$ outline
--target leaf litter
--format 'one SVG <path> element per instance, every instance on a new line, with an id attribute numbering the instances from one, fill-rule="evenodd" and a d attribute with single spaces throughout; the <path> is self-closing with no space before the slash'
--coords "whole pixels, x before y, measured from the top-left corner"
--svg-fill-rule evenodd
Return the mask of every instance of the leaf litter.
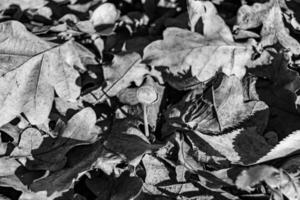
<path id="1" fill-rule="evenodd" d="M 300 148 L 299 79 L 299 56 L 300 52 L 299 35 L 299 1 L 272 0 L 266 1 L 254 0 L 232 1 L 177 0 L 141 1 L 123 0 L 119 1 L 107 0 L 80 1 L 76 0 L 26 0 L 18 1 L 8 0 L 0 4 L 0 112 L 0 199 L 41 200 L 67 199 L 96 200 L 112 200 L 202 199 L 254 199 L 295 200 L 300 199 L 299 152 Z"/>

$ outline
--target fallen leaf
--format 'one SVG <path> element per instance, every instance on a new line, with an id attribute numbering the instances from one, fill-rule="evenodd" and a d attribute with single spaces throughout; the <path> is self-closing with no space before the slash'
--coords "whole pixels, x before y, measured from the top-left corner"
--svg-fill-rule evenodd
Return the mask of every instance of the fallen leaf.
<path id="1" fill-rule="evenodd" d="M 56 98 L 54 99 L 55 103 L 55 107 L 59 113 L 60 114 L 68 119 L 73 115 L 79 110 L 83 109 L 85 107 L 82 104 L 82 102 L 77 102 L 79 101 L 73 102 L 65 101 L 64 99 L 60 98 Z"/>
<path id="2" fill-rule="evenodd" d="M 259 159 L 256 163 L 260 163 L 268 161 L 274 159 L 280 158 L 286 156 L 299 150 L 299 145 L 298 147 L 300 131 L 295 131 L 282 140 L 277 144 L 276 143 L 275 147 L 270 150 L 267 154 Z"/>
<path id="3" fill-rule="evenodd" d="M 185 168 L 194 173 L 198 173 L 202 170 L 206 170 L 206 167 L 217 169 L 222 168 L 226 168 L 229 164 L 228 160 L 212 146 L 200 137 L 190 132 L 186 132 L 179 137 L 179 135 L 176 135 L 176 141 L 178 144 L 178 160 Z"/>
<path id="4" fill-rule="evenodd" d="M 18 146 L 14 148 L 15 149 L 11 152 L 10 156 L 14 157 L 14 156 L 19 157 L 23 157 L 29 156 L 31 155 L 31 151 L 37 150 L 41 145 L 42 144 L 44 139 L 41 132 L 39 130 L 32 128 L 28 128 L 22 132 Z"/>
<path id="5" fill-rule="evenodd" d="M 73 116 L 63 128 L 59 131 L 57 138 L 51 138 L 51 136 L 43 136 L 41 132 L 33 128 L 29 128 L 24 131 L 21 136 L 20 142 L 16 148 L 13 151 L 10 156 L 18 158 L 24 157 L 28 159 L 23 163 L 27 168 L 34 170 L 39 170 L 43 169 L 46 170 L 55 171 L 63 168 L 66 162 L 66 155 L 68 151 L 76 146 L 85 144 L 89 144 L 95 142 L 97 137 L 97 133 L 92 132 L 96 122 L 96 116 L 94 112 L 91 108 L 85 108 Z"/>
<path id="6" fill-rule="evenodd" d="M 220 39 L 212 40 L 206 38 L 197 33 L 194 33 L 187 30 L 176 28 L 167 28 L 163 35 L 164 39 L 153 42 L 144 49 L 144 53 L 143 62 L 144 62 L 152 66 L 162 66 L 167 68 L 163 71 L 177 77 L 188 72 L 190 69 L 192 76 L 197 78 L 201 83 L 209 80 L 213 77 L 220 71 L 224 72 L 227 76 L 234 75 L 240 78 L 243 78 L 246 72 L 247 63 L 251 61 L 251 57 L 253 53 L 252 45 L 248 44 L 242 44 L 231 42 L 226 42 Z"/>
<path id="7" fill-rule="evenodd" d="M 300 54 L 300 45 L 297 40 L 290 36 L 288 29 L 285 27 L 284 22 L 282 17 L 283 9 L 286 13 L 289 9 L 283 0 L 271 0 L 265 3 L 256 3 L 252 6 L 244 5 L 239 9 L 237 16 L 237 22 L 238 28 L 242 29 L 246 29 L 255 28 L 262 25 L 261 35 L 262 39 L 261 43 L 262 47 L 265 47 L 273 45 L 278 42 L 285 48 L 289 50 L 294 54 Z"/>
<path id="8" fill-rule="evenodd" d="M 277 53 L 270 53 L 272 61 L 270 65 L 258 67 L 258 68 L 253 70 L 253 73 L 259 77 L 257 84 L 257 92 L 260 97 L 259 98 L 266 102 L 270 107 L 275 107 L 291 113 L 296 113 L 296 93 L 300 86 L 300 78 L 297 71 L 294 70 L 289 67 L 289 59 L 287 54 L 283 52 Z"/>
<path id="9" fill-rule="evenodd" d="M 250 167 L 249 169 L 242 171 L 242 173 L 237 177 L 236 184 L 239 188 L 249 191 L 254 191 L 253 186 L 258 184 L 263 181 L 274 191 L 271 192 L 276 194 L 272 194 L 277 195 L 275 191 L 279 190 L 279 194 L 281 191 L 282 193 L 279 197 L 283 194 L 290 200 L 295 200 L 299 199 L 300 194 L 298 190 L 299 190 L 299 186 L 295 183 L 294 184 L 293 179 L 291 179 L 290 175 L 281 169 L 277 169 L 271 166 L 263 165 L 257 165 L 259 166 Z"/>
<path id="10" fill-rule="evenodd" d="M 5 155 L 8 149 L 8 144 L 3 142 L 2 143 L 1 134 L 0 132 L 0 154 L 1 156 Z"/>
<path id="11" fill-rule="evenodd" d="M 27 0 L 7 0 L 9 1 L 4 1 L 0 3 L 0 10 L 2 10 L 6 9 L 11 5 L 16 5 L 20 6 L 22 10 L 24 10 L 28 8 L 40 8 L 44 6 L 48 2 L 45 0 L 39 0 L 35 1 Z"/>
<path id="12" fill-rule="evenodd" d="M 19 139 L 19 137 L 22 131 L 22 129 L 17 126 L 11 125 L 13 124 L 7 123 L 9 124 L 6 124 L 0 127 L 0 130 L 9 135 L 13 140 L 13 142 L 17 142 Z"/>
<path id="13" fill-rule="evenodd" d="M 2 62 L 1 71 L 1 75 L 0 102 L 2 114 L 0 120 L 0 125 L 7 123 L 23 112 L 32 124 L 41 124 L 48 118 L 54 97 L 54 91 L 61 97 L 66 100 L 75 101 L 80 94 L 80 86 L 75 83 L 79 78 L 79 73 L 74 69 L 75 65 L 82 68 L 82 63 L 80 59 L 80 54 L 84 48 L 73 42 L 68 42 L 62 45 L 56 46 L 45 41 L 28 32 L 21 23 L 14 21 L 0 23 L 0 28 L 3 39 L 0 54 Z"/>
<path id="14" fill-rule="evenodd" d="M 21 166 L 21 164 L 13 158 L 6 157 L 2 157 L 1 156 L 0 161 L 1 159 L 0 166 L 1 164 L 0 173 L 1 178 L 2 176 L 6 176 L 13 175 L 15 172 L 17 168 Z"/>
<path id="15" fill-rule="evenodd" d="M 262 181 L 264 181 L 270 179 L 272 179 L 272 176 L 274 176 L 274 173 L 278 173 L 278 171 L 276 168 L 269 166 L 264 165 L 260 165 L 258 166 L 252 167 L 247 170 L 242 171 L 241 175 L 238 178 L 237 176 L 236 185 L 240 188 L 248 191 L 252 191 L 255 189 L 251 188 Z"/>
<path id="16" fill-rule="evenodd" d="M 231 163 L 245 165 L 249 164 L 254 163 L 266 154 L 272 147 L 265 141 L 263 137 L 256 133 L 255 128 L 247 128 L 243 129 L 236 129 L 228 133 L 222 135 L 216 136 L 210 136 L 197 131 L 195 133 L 205 141 L 213 148 L 221 154 L 225 156 Z"/>
<path id="17" fill-rule="evenodd" d="M 151 185 L 156 185 L 163 182 L 167 181 L 171 179 L 171 175 L 170 168 L 161 160 L 153 156 L 149 155 L 145 155 L 142 160 L 142 162 L 145 168 L 146 172 L 145 183 Z"/>
<path id="18" fill-rule="evenodd" d="M 128 175 L 130 174 L 125 172 L 118 178 L 113 191 L 113 195 L 112 193 L 111 198 L 113 200 L 119 200 L 135 198 L 139 193 L 142 187 L 143 182 L 142 181 L 140 178 L 136 177 L 131 177 Z"/>
<path id="19" fill-rule="evenodd" d="M 117 125 L 113 127 L 112 131 L 104 145 L 108 150 L 118 155 L 126 162 L 134 166 L 138 164 L 142 158 L 144 154 L 149 153 L 160 148 L 162 145 L 152 145 L 148 140 L 144 134 L 133 124 L 137 123 L 128 119 L 124 119 L 126 120 L 117 121 L 115 122 Z"/>
<path id="20" fill-rule="evenodd" d="M 197 24 L 199 20 L 202 20 L 203 26 L 203 35 L 208 38 L 211 39 L 217 38 L 222 38 L 223 40 L 233 42 L 233 37 L 231 32 L 229 28 L 225 23 L 223 19 L 219 16 L 216 8 L 212 2 L 208 1 L 207 1 L 188 0 L 187 2 L 188 8 L 187 6 L 191 25 L 191 31 L 195 32 L 196 27 Z"/>
<path id="21" fill-rule="evenodd" d="M 100 142 L 97 142 L 92 145 L 86 146 L 80 151 L 76 151 L 76 154 L 72 154 L 73 161 L 71 162 L 69 167 L 53 173 L 47 177 L 38 180 L 32 183 L 29 187 L 31 190 L 37 193 L 39 192 L 43 192 L 51 199 L 61 196 L 62 193 L 68 190 L 73 187 L 75 180 L 79 179 L 84 173 L 93 168 L 93 164 L 96 162 L 97 158 L 102 157 L 103 147 Z"/>
<path id="22" fill-rule="evenodd" d="M 288 136 L 284 139 L 274 146 L 269 145 L 262 136 L 258 135 L 253 128 L 248 128 L 244 130 L 240 129 L 236 130 L 221 136 L 210 136 L 203 134 L 199 132 L 194 132 L 221 154 L 225 156 L 227 159 L 233 163 L 245 165 L 256 164 L 263 163 L 272 160 L 284 157 L 299 150 L 298 146 L 296 145 L 298 141 L 297 137 L 300 133 L 296 132 Z"/>
<path id="23" fill-rule="evenodd" d="M 129 199 L 142 200 L 206 200 L 253 199 L 298 200 L 300 188 L 299 169 L 300 94 L 299 63 L 299 5 L 295 1 L 275 0 L 214 0 L 210 1 L 196 0 L 126 0 L 118 1 L 96 0 L 88 1 L 80 0 L 8 0 L 0 3 L 0 113 L 0 198 L 27 200 L 82 200 L 99 199 L 125 200 Z"/>
<path id="24" fill-rule="evenodd" d="M 256 83 L 256 90 L 260 100 L 264 101 L 269 106 L 270 110 L 270 116 L 269 123 L 267 129 L 270 131 L 274 131 L 278 133 L 279 140 L 280 139 L 284 138 L 294 131 L 299 130 L 299 125 L 297 121 L 299 117 L 297 105 L 297 92 L 300 87 L 300 81 L 298 73 L 294 70 L 289 67 L 289 59 L 287 54 L 281 52 L 279 53 L 271 53 L 271 57 L 272 61 L 270 64 L 253 69 L 252 73 L 259 77 Z"/>
<path id="25" fill-rule="evenodd" d="M 183 100 L 169 109 L 166 113 L 168 123 L 187 129 L 196 130 L 206 134 L 219 134 L 226 130 L 236 127 L 255 116 L 255 113 L 265 112 L 262 115 L 261 127 L 265 127 L 268 114 L 268 108 L 266 104 L 261 101 L 253 100 L 248 99 L 245 103 L 244 92 L 244 87 L 241 81 L 237 77 L 233 76 L 229 77 L 225 75 L 221 77 L 221 81 L 215 81 L 212 87 L 208 89 L 202 94 L 202 88 L 192 91 L 185 96 Z M 260 120 L 256 120 L 257 124 Z"/>
<path id="26" fill-rule="evenodd" d="M 96 90 L 91 92 L 94 97 L 97 98 L 97 101 L 102 101 L 108 97 L 116 96 L 120 91 L 130 86 L 130 84 L 134 82 L 137 86 L 141 85 L 142 81 L 143 81 L 144 77 L 149 71 L 145 65 L 140 63 L 141 59 L 139 54 L 135 53 L 124 53 L 126 54 L 115 55 L 113 60 L 110 65 L 103 66 L 103 70 L 105 82 L 106 82 L 106 86 L 102 88 L 102 87 Z"/>

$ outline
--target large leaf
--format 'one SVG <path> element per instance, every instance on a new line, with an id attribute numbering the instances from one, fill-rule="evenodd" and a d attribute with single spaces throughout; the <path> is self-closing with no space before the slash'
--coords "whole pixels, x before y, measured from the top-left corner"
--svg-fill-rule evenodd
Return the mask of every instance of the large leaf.
<path id="1" fill-rule="evenodd" d="M 73 68 L 76 66 L 84 68 L 79 56 L 83 51 L 87 51 L 78 44 L 71 41 L 61 45 L 55 45 L 46 42 L 27 31 L 21 23 L 14 21 L 8 21 L 0 24 L 1 41 L 0 54 L 1 65 L 0 70 L 1 77 L 0 80 L 0 111 L 2 114 L 0 118 L 0 126 L 10 121 L 23 112 L 32 124 L 41 124 L 46 120 L 50 112 L 55 91 L 57 95 L 67 100 L 73 101 L 80 95 L 80 87 L 77 82 L 79 78 L 79 73 Z"/>
<path id="2" fill-rule="evenodd" d="M 297 40 L 291 37 L 287 29 L 284 24 L 284 21 L 282 17 L 283 11 L 290 15 L 291 11 L 289 9 L 286 5 L 284 0 L 270 0 L 269 2 L 263 3 L 256 3 L 252 6 L 244 5 L 239 9 L 237 16 L 237 24 L 240 29 L 249 29 L 258 27 L 262 25 L 261 35 L 262 39 L 261 44 L 264 48 L 265 47 L 272 45 L 278 42 L 285 48 L 289 50 L 295 54 L 300 54 L 300 45 Z"/>
<path id="3" fill-rule="evenodd" d="M 176 28 L 167 28 L 163 35 L 164 39 L 153 42 L 144 49 L 144 55 L 143 60 L 148 64 L 154 66 L 162 66 L 167 67 L 166 73 L 175 76 L 181 76 L 187 73 L 191 70 L 191 75 L 197 78 L 201 82 L 207 81 L 214 77 L 218 71 L 222 71 L 229 76 L 233 74 L 240 78 L 244 77 L 246 70 L 246 65 L 251 59 L 253 52 L 252 44 L 242 44 L 231 42 L 226 42 L 221 39 L 212 40 L 208 39 L 197 33 L 194 33 L 187 30 Z"/>
<path id="4" fill-rule="evenodd" d="M 74 186 L 74 181 L 83 175 L 84 173 L 93 168 L 93 164 L 95 163 L 98 158 L 103 156 L 103 147 L 99 141 L 92 145 L 84 146 L 82 148 L 72 152 L 69 156 L 69 167 L 63 169 L 59 171 L 53 173 L 48 176 L 41 179 L 37 180 L 31 184 L 30 184 L 29 188 L 36 193 L 40 192 L 46 193 L 49 199 L 53 199 L 59 196 L 64 192 L 69 190 L 70 188 Z"/>
<path id="5" fill-rule="evenodd" d="M 232 163 L 245 165 L 254 163 L 262 157 L 269 151 L 273 148 L 264 140 L 264 138 L 255 131 L 255 128 L 251 127 L 253 128 L 238 129 L 222 135 L 214 136 L 207 135 L 197 131 L 194 132 L 213 148 L 221 154 L 223 155 Z"/>
<path id="6" fill-rule="evenodd" d="M 236 127 L 245 121 L 251 118 L 255 118 L 257 124 L 261 124 L 260 128 L 266 126 L 268 111 L 267 105 L 261 101 L 253 100 L 244 98 L 244 91 L 246 89 L 238 78 L 234 76 L 229 77 L 224 75 L 221 79 L 221 82 L 216 81 L 210 89 L 207 89 L 202 95 L 202 88 L 194 90 L 185 96 L 183 100 L 168 110 L 166 114 L 169 123 L 175 126 L 180 126 L 183 128 L 187 128 L 208 134 L 219 134 L 227 129 Z"/>
<path id="7" fill-rule="evenodd" d="M 237 164 L 247 165 L 263 163 L 272 160 L 285 157 L 291 154 L 299 151 L 299 132 L 297 131 L 288 136 L 274 146 L 269 145 L 262 136 L 257 133 L 253 127 L 243 129 L 238 129 L 226 134 L 219 136 L 210 136 L 197 131 L 194 132 L 205 141 L 213 148 L 221 154 L 225 156 L 230 162 Z M 201 146 L 198 148 L 203 149 Z"/>
<path id="8" fill-rule="evenodd" d="M 21 138 L 19 144 L 12 152 L 10 156 L 18 158 L 27 158 L 26 162 L 24 162 L 27 168 L 38 170 L 42 169 L 54 171 L 60 169 L 65 165 L 66 161 L 66 155 L 70 149 L 74 147 L 79 145 L 92 143 L 96 141 L 97 133 L 92 132 L 96 122 L 96 116 L 94 112 L 91 108 L 85 108 L 76 114 L 68 121 L 67 125 L 59 130 L 57 138 L 52 138 L 49 136 L 43 136 L 41 132 L 36 129 L 32 128 L 27 129 L 22 133 Z"/>

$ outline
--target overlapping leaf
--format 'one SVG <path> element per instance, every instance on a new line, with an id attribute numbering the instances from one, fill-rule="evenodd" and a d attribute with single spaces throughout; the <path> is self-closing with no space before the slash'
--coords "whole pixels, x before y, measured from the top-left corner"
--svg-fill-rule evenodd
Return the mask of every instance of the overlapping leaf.
<path id="1" fill-rule="evenodd" d="M 96 122 L 96 116 L 94 112 L 91 108 L 85 108 L 71 118 L 66 125 L 61 127 L 57 135 L 57 138 L 52 138 L 48 135 L 44 135 L 39 131 L 37 129 L 31 128 L 26 129 L 22 134 L 18 145 L 12 152 L 10 156 L 18 158 L 28 158 L 24 164 L 27 168 L 35 170 L 40 170 L 42 169 L 54 171 L 61 169 L 65 165 L 66 161 L 66 155 L 70 149 L 74 147 L 79 145 L 92 143 L 96 141 L 97 137 L 97 133 L 93 132 L 94 127 Z"/>
<path id="2" fill-rule="evenodd" d="M 203 133 L 218 134 L 222 133 L 225 129 L 234 128 L 246 120 L 252 117 L 259 117 L 254 114 L 262 115 L 260 120 L 255 121 L 265 127 L 268 114 L 268 109 L 266 104 L 261 101 L 253 100 L 249 100 L 246 102 L 244 98 L 244 89 L 241 81 L 237 77 L 233 76 L 229 77 L 225 75 L 222 79 L 221 83 L 216 83 L 209 89 L 202 94 L 202 89 L 194 90 L 187 95 L 184 99 L 168 111 L 167 111 L 166 115 L 170 123 L 179 124 L 183 128 L 188 128 L 199 131 Z"/>
<path id="3" fill-rule="evenodd" d="M 103 72 L 106 86 L 91 92 L 90 94 L 86 95 L 85 99 L 93 99 L 91 95 L 94 97 L 94 101 L 103 101 L 105 98 L 115 96 L 123 89 L 129 87 L 131 83 L 136 83 L 134 84 L 139 85 L 143 82 L 144 77 L 149 71 L 147 67 L 143 64 L 141 64 L 141 60 L 140 55 L 134 52 L 135 53 L 128 53 L 117 55 L 115 55 L 113 60 L 111 64 L 103 67 Z M 93 101 L 89 100 L 87 101 Z"/>
<path id="4" fill-rule="evenodd" d="M 246 65 L 251 59 L 253 52 L 252 44 L 242 44 L 231 42 L 226 42 L 220 39 L 212 40 L 206 38 L 197 33 L 194 33 L 183 29 L 175 28 L 167 28 L 163 35 L 164 39 L 153 42 L 144 49 L 144 55 L 143 60 L 148 64 L 154 66 L 160 66 L 167 67 L 164 73 L 171 74 L 176 77 L 186 74 L 191 69 L 191 75 L 197 78 L 201 82 L 207 81 L 214 77 L 218 71 L 223 71 L 227 76 L 234 75 L 240 78 L 244 77 L 246 70 Z"/>
<path id="5" fill-rule="evenodd" d="M 62 45 L 56 45 L 46 42 L 27 31 L 25 27 L 20 23 L 15 21 L 9 21 L 0 24 L 1 38 L 0 57 L 1 61 L 0 96 L 0 104 L 1 110 L 0 124 L 1 126 L 8 122 L 23 112 L 32 124 L 41 124 L 46 120 L 50 112 L 54 95 L 54 90 L 60 97 L 73 102 L 80 94 L 80 86 L 77 84 L 79 79 L 79 74 L 74 67 L 84 68 L 80 58 L 83 53 L 87 51 L 78 44 L 72 42 L 68 42 Z"/>
<path id="6" fill-rule="evenodd" d="M 281 170 L 279 170 L 273 167 L 265 165 L 258 165 L 260 166 L 255 166 L 243 171 L 242 172 L 237 178 L 236 183 L 236 184 L 239 188 L 250 191 L 254 189 L 252 187 L 263 181 L 271 188 L 272 188 L 273 192 L 274 198 L 281 198 L 280 192 L 281 193 L 282 193 L 290 200 L 295 200 L 299 199 L 300 195 L 299 191 L 299 187 L 290 176 L 289 174 Z M 276 190 L 280 190 L 276 192 Z"/>
<path id="7" fill-rule="evenodd" d="M 240 29 L 248 29 L 255 28 L 262 25 L 261 35 L 262 39 L 261 44 L 264 48 L 268 46 L 273 45 L 278 42 L 285 48 L 289 50 L 295 54 L 300 54 L 300 45 L 297 40 L 290 36 L 289 32 L 284 24 L 283 15 L 283 10 L 288 14 L 292 13 L 287 6 L 284 0 L 270 0 L 269 2 L 263 3 L 256 3 L 251 6 L 245 5 L 240 8 L 237 17 L 237 24 Z"/>
<path id="8" fill-rule="evenodd" d="M 29 185 L 30 189 L 38 194 L 40 192 L 46 193 L 49 199 L 53 199 L 56 197 L 61 196 L 62 192 L 68 191 L 73 185 L 75 180 L 81 176 L 87 171 L 93 168 L 93 164 L 97 161 L 97 159 L 103 155 L 103 147 L 100 142 L 96 142 L 93 145 L 84 147 L 79 151 L 75 151 L 70 162 L 70 166 L 59 171 L 53 173 L 48 176 L 38 180 Z"/>
<path id="9" fill-rule="evenodd" d="M 196 28 L 197 23 L 199 23 L 199 20 L 202 20 L 203 26 L 203 35 L 210 39 L 222 38 L 223 40 L 233 42 L 233 37 L 231 32 L 229 28 L 225 23 L 223 19 L 219 16 L 216 8 L 213 3 L 209 1 L 205 1 L 189 0 L 188 3 L 188 12 L 190 20 L 191 26 L 191 30 L 193 31 L 197 31 Z"/>
<path id="10" fill-rule="evenodd" d="M 137 128 L 138 122 L 134 120 L 124 119 L 126 120 L 117 121 L 115 126 L 113 127 L 111 135 L 108 138 L 104 145 L 108 150 L 121 157 L 123 161 L 135 166 L 139 163 L 144 154 L 152 152 L 154 150 L 158 149 L 161 145 L 152 145 L 139 129 Z"/>
<path id="11" fill-rule="evenodd" d="M 298 199 L 299 181 L 299 81 L 297 56 L 300 52 L 298 32 L 300 26 L 295 19 L 299 15 L 296 4 L 280 0 L 262 0 L 234 2 L 228 1 L 209 1 L 187 0 L 189 10 L 185 11 L 186 1 L 137 1 L 112 1 L 106 3 L 96 0 L 90 2 L 53 0 L 45 7 L 40 7 L 45 1 L 38 1 L 33 5 L 33 1 L 23 0 L 18 4 L 0 12 L 0 38 L 0 190 L 10 187 L 21 192 L 20 200 L 85 199 L 133 199 L 137 200 L 178 199 L 256 199 L 259 192 L 258 197 L 280 199 L 284 196 L 290 200 Z M 147 84 L 156 90 L 158 98 L 144 112 L 152 129 L 149 137 L 144 134 L 141 105 L 138 90 Z M 113 24 L 107 36 L 98 27 L 107 23 Z M 188 28 L 188 16 L 192 31 L 174 27 Z M 98 6 L 92 17 L 87 15 Z M 0 6 L 15 2 L 9 0 Z M 237 33 L 235 42 L 231 37 Z M 118 8 L 123 16 L 119 18 Z M 20 21 L 7 21 L 14 18 Z M 112 12 L 107 14 L 109 6 Z M 94 57 L 100 57 L 96 63 Z"/>
<path id="12" fill-rule="evenodd" d="M 133 198 L 138 195 L 138 194 L 143 184 L 140 178 L 136 177 L 130 177 L 127 171 L 121 175 L 121 176 L 116 179 L 114 179 L 104 174 L 100 174 L 94 178 L 86 180 L 87 185 L 90 190 L 99 198 L 97 199 L 105 199 L 110 198 L 115 200 L 128 199 Z M 112 191 L 114 192 L 109 192 Z"/>
<path id="13" fill-rule="evenodd" d="M 36 8 L 40 8 L 47 4 L 47 1 L 43 0 L 34 1 L 28 0 L 7 0 L 9 1 L 4 1 L 0 3 L 0 8 L 1 10 L 9 8 L 9 6 L 14 5 L 18 5 L 22 8 L 20 9 Z"/>

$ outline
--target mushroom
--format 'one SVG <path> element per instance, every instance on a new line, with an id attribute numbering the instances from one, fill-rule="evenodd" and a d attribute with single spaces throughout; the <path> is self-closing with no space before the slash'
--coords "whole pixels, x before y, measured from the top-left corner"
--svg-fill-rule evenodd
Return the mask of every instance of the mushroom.
<path id="1" fill-rule="evenodd" d="M 147 113 L 147 106 L 152 104 L 157 101 L 158 97 L 158 94 L 156 90 L 153 86 L 147 85 L 145 85 L 141 87 L 137 90 L 137 98 L 140 104 L 141 102 L 143 109 L 144 126 L 145 128 L 145 133 L 146 137 L 149 137 L 149 131 Z"/>

